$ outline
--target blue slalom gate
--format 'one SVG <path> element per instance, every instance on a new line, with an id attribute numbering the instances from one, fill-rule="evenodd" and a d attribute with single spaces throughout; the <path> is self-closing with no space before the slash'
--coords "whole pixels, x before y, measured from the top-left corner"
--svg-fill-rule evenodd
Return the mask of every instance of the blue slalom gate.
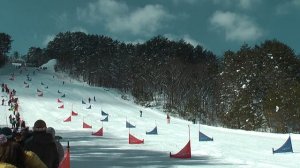
<path id="1" fill-rule="evenodd" d="M 199 132 L 199 141 L 213 141 L 213 138 L 211 138 L 206 135 L 200 131 Z"/>
<path id="2" fill-rule="evenodd" d="M 157 135 L 158 134 L 157 127 L 157 126 L 151 131 L 145 133 L 148 135 Z"/>
<path id="3" fill-rule="evenodd" d="M 291 138 L 289 135 L 289 137 L 283 145 L 279 148 L 275 150 L 274 149 L 273 147 L 272 150 L 273 154 L 276 153 L 281 153 L 292 152 L 293 154 L 292 141 L 291 143 Z"/>

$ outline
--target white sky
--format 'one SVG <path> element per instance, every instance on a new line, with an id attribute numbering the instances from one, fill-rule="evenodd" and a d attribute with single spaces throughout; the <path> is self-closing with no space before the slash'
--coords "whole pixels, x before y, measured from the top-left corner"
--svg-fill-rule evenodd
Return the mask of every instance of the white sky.
<path id="1" fill-rule="evenodd" d="M 198 137 L 199 125 L 194 125 L 190 122 L 176 118 L 171 116 L 171 124 L 166 124 L 166 114 L 159 109 L 145 108 L 133 103 L 132 99 L 128 101 L 121 99 L 121 95 L 118 91 L 111 89 L 91 87 L 84 83 L 72 80 L 66 75 L 59 73 L 54 73 L 53 68 L 54 60 L 47 64 L 48 70 L 36 71 L 34 76 L 33 69 L 28 68 L 28 71 L 19 73 L 19 71 L 11 67 L 7 67 L 0 69 L 0 83 L 7 83 L 10 89 L 16 89 L 20 104 L 20 114 L 25 120 L 27 124 L 31 128 L 37 119 L 43 119 L 50 126 L 56 129 L 57 134 L 64 138 L 61 144 L 66 145 L 66 141 L 70 141 L 71 149 L 71 168 L 81 168 L 87 165 L 89 168 L 110 167 L 157 167 L 161 168 L 168 167 L 195 167 L 210 168 L 214 167 L 251 168 L 255 167 L 262 168 L 270 167 L 275 168 L 281 168 L 285 167 L 294 168 L 299 167 L 300 163 L 300 134 L 291 134 L 294 153 L 276 154 L 272 155 L 272 148 L 278 149 L 288 138 L 288 134 L 277 134 L 228 129 L 201 125 L 201 131 L 209 136 L 214 138 L 214 142 L 199 142 Z M 182 149 L 188 141 L 188 124 L 190 127 L 192 158 L 187 160 L 173 159 L 169 158 L 169 152 L 176 153 Z M 125 126 L 126 118 L 131 123 L 137 127 L 129 131 L 139 139 L 145 139 L 145 144 L 133 145 L 128 144 L 128 130 Z M 109 114 L 109 121 L 103 123 L 104 131 L 104 137 L 99 137 L 91 136 L 91 132 L 97 132 L 101 127 L 101 109 Z M 8 111 L 8 106 L 0 106 L 0 125 L 6 125 L 10 111 Z M 62 121 L 70 116 L 72 109 L 80 115 L 72 118 L 72 122 L 67 123 Z M 145 132 L 153 129 L 156 124 L 158 128 L 158 135 L 146 135 Z M 92 125 L 93 129 L 82 129 L 83 120 L 87 123 Z M 17 76 L 13 82 L 9 80 L 9 74 L 13 72 Z M 56 102 L 58 97 L 62 100 L 65 108 L 61 109 L 57 108 L 62 104 Z M 44 94 L 43 98 L 37 96 L 37 89 L 42 90 Z M 92 109 L 88 110 L 88 97 L 91 97 L 91 101 Z M 29 72 L 32 81 L 26 81 L 26 76 Z M 24 81 L 30 84 L 30 88 L 25 88 Z M 8 99 L 4 93 L 0 93 L 1 97 Z M 139 109 L 143 111 L 143 117 L 140 117 Z M 82 99 L 87 102 L 86 106 L 81 103 Z M 66 98 L 61 98 L 61 94 L 66 94 Z M 92 101 L 94 96 L 96 97 L 96 102 Z M 62 81 L 65 81 L 65 85 L 62 85 Z M 41 86 L 41 81 L 45 84 Z M 59 89 L 62 93 L 57 92 Z"/>

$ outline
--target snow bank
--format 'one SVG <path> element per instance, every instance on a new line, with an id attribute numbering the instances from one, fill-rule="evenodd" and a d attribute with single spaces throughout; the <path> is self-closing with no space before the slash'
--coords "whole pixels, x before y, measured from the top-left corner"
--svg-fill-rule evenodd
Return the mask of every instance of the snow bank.
<path id="1" fill-rule="evenodd" d="M 41 68 L 48 68 L 46 69 L 52 72 L 55 72 L 54 68 L 57 63 L 57 60 L 56 59 L 52 59 L 50 60 L 46 63 L 42 65 L 41 64 Z"/>

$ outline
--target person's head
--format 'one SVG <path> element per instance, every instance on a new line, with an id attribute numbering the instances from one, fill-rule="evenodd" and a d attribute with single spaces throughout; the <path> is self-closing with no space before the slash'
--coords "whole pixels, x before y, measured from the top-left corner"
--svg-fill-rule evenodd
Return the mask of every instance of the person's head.
<path id="1" fill-rule="evenodd" d="M 50 133 L 54 139 L 55 137 L 55 129 L 52 127 L 48 127 L 47 129 L 47 133 Z"/>
<path id="2" fill-rule="evenodd" d="M 47 128 L 46 123 L 42 120 L 41 119 L 37 120 L 34 124 L 33 131 L 36 132 L 46 132 Z"/>
<path id="3" fill-rule="evenodd" d="M 25 160 L 25 156 L 24 151 L 20 145 L 20 144 L 17 143 L 12 141 L 7 141 L 6 137 L 4 134 L 0 134 L 0 162 L 3 162 L 11 164 L 19 168 L 22 168 L 26 166 L 24 166 Z"/>
<path id="4" fill-rule="evenodd" d="M 4 135 L 5 136 L 7 140 L 13 140 L 13 134 L 12 130 L 8 127 L 4 127 L 0 129 L 0 134 Z"/>
<path id="5" fill-rule="evenodd" d="M 21 142 L 23 138 L 21 133 L 20 132 L 16 132 L 14 138 L 16 142 Z"/>
<path id="6" fill-rule="evenodd" d="M 7 139 L 5 135 L 4 134 L 0 134 L 0 144 L 1 146 L 6 144 L 7 143 Z"/>

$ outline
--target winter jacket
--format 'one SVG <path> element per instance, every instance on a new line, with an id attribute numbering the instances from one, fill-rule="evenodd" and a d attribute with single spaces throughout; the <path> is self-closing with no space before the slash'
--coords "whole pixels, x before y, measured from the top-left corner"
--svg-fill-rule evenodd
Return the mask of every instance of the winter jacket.
<path id="1" fill-rule="evenodd" d="M 57 149 L 59 157 L 59 162 L 61 162 L 64 157 L 64 149 L 62 145 L 59 141 L 60 140 L 56 138 L 55 133 L 55 129 L 52 127 L 48 127 L 46 132 L 52 135 L 52 137 L 53 137 L 56 144 Z"/>
<path id="2" fill-rule="evenodd" d="M 25 151 L 25 162 L 26 168 L 47 168 L 47 167 L 34 152 L 29 151 Z"/>
<path id="3" fill-rule="evenodd" d="M 64 149 L 62 145 L 59 141 L 55 140 L 56 145 L 59 157 L 59 161 L 60 163 L 63 159 L 64 155 Z"/>
<path id="4" fill-rule="evenodd" d="M 25 141 L 24 145 L 24 149 L 27 150 L 34 152 L 37 156 L 38 155 L 41 160 L 45 163 L 48 168 L 57 168 L 59 164 L 59 157 L 55 142 L 51 134 L 44 132 L 46 131 L 42 131 L 36 132 L 38 131 L 32 133 L 34 134 L 30 137 L 30 138 Z"/>
<path id="5" fill-rule="evenodd" d="M 17 167 L 8 163 L 0 162 L 0 168 L 17 168 Z"/>
<path id="6" fill-rule="evenodd" d="M 47 167 L 39 158 L 36 154 L 30 151 L 25 151 L 25 162 L 26 168 L 47 168 Z M 17 168 L 17 167 L 13 165 L 8 163 L 0 162 L 0 168 Z"/>

